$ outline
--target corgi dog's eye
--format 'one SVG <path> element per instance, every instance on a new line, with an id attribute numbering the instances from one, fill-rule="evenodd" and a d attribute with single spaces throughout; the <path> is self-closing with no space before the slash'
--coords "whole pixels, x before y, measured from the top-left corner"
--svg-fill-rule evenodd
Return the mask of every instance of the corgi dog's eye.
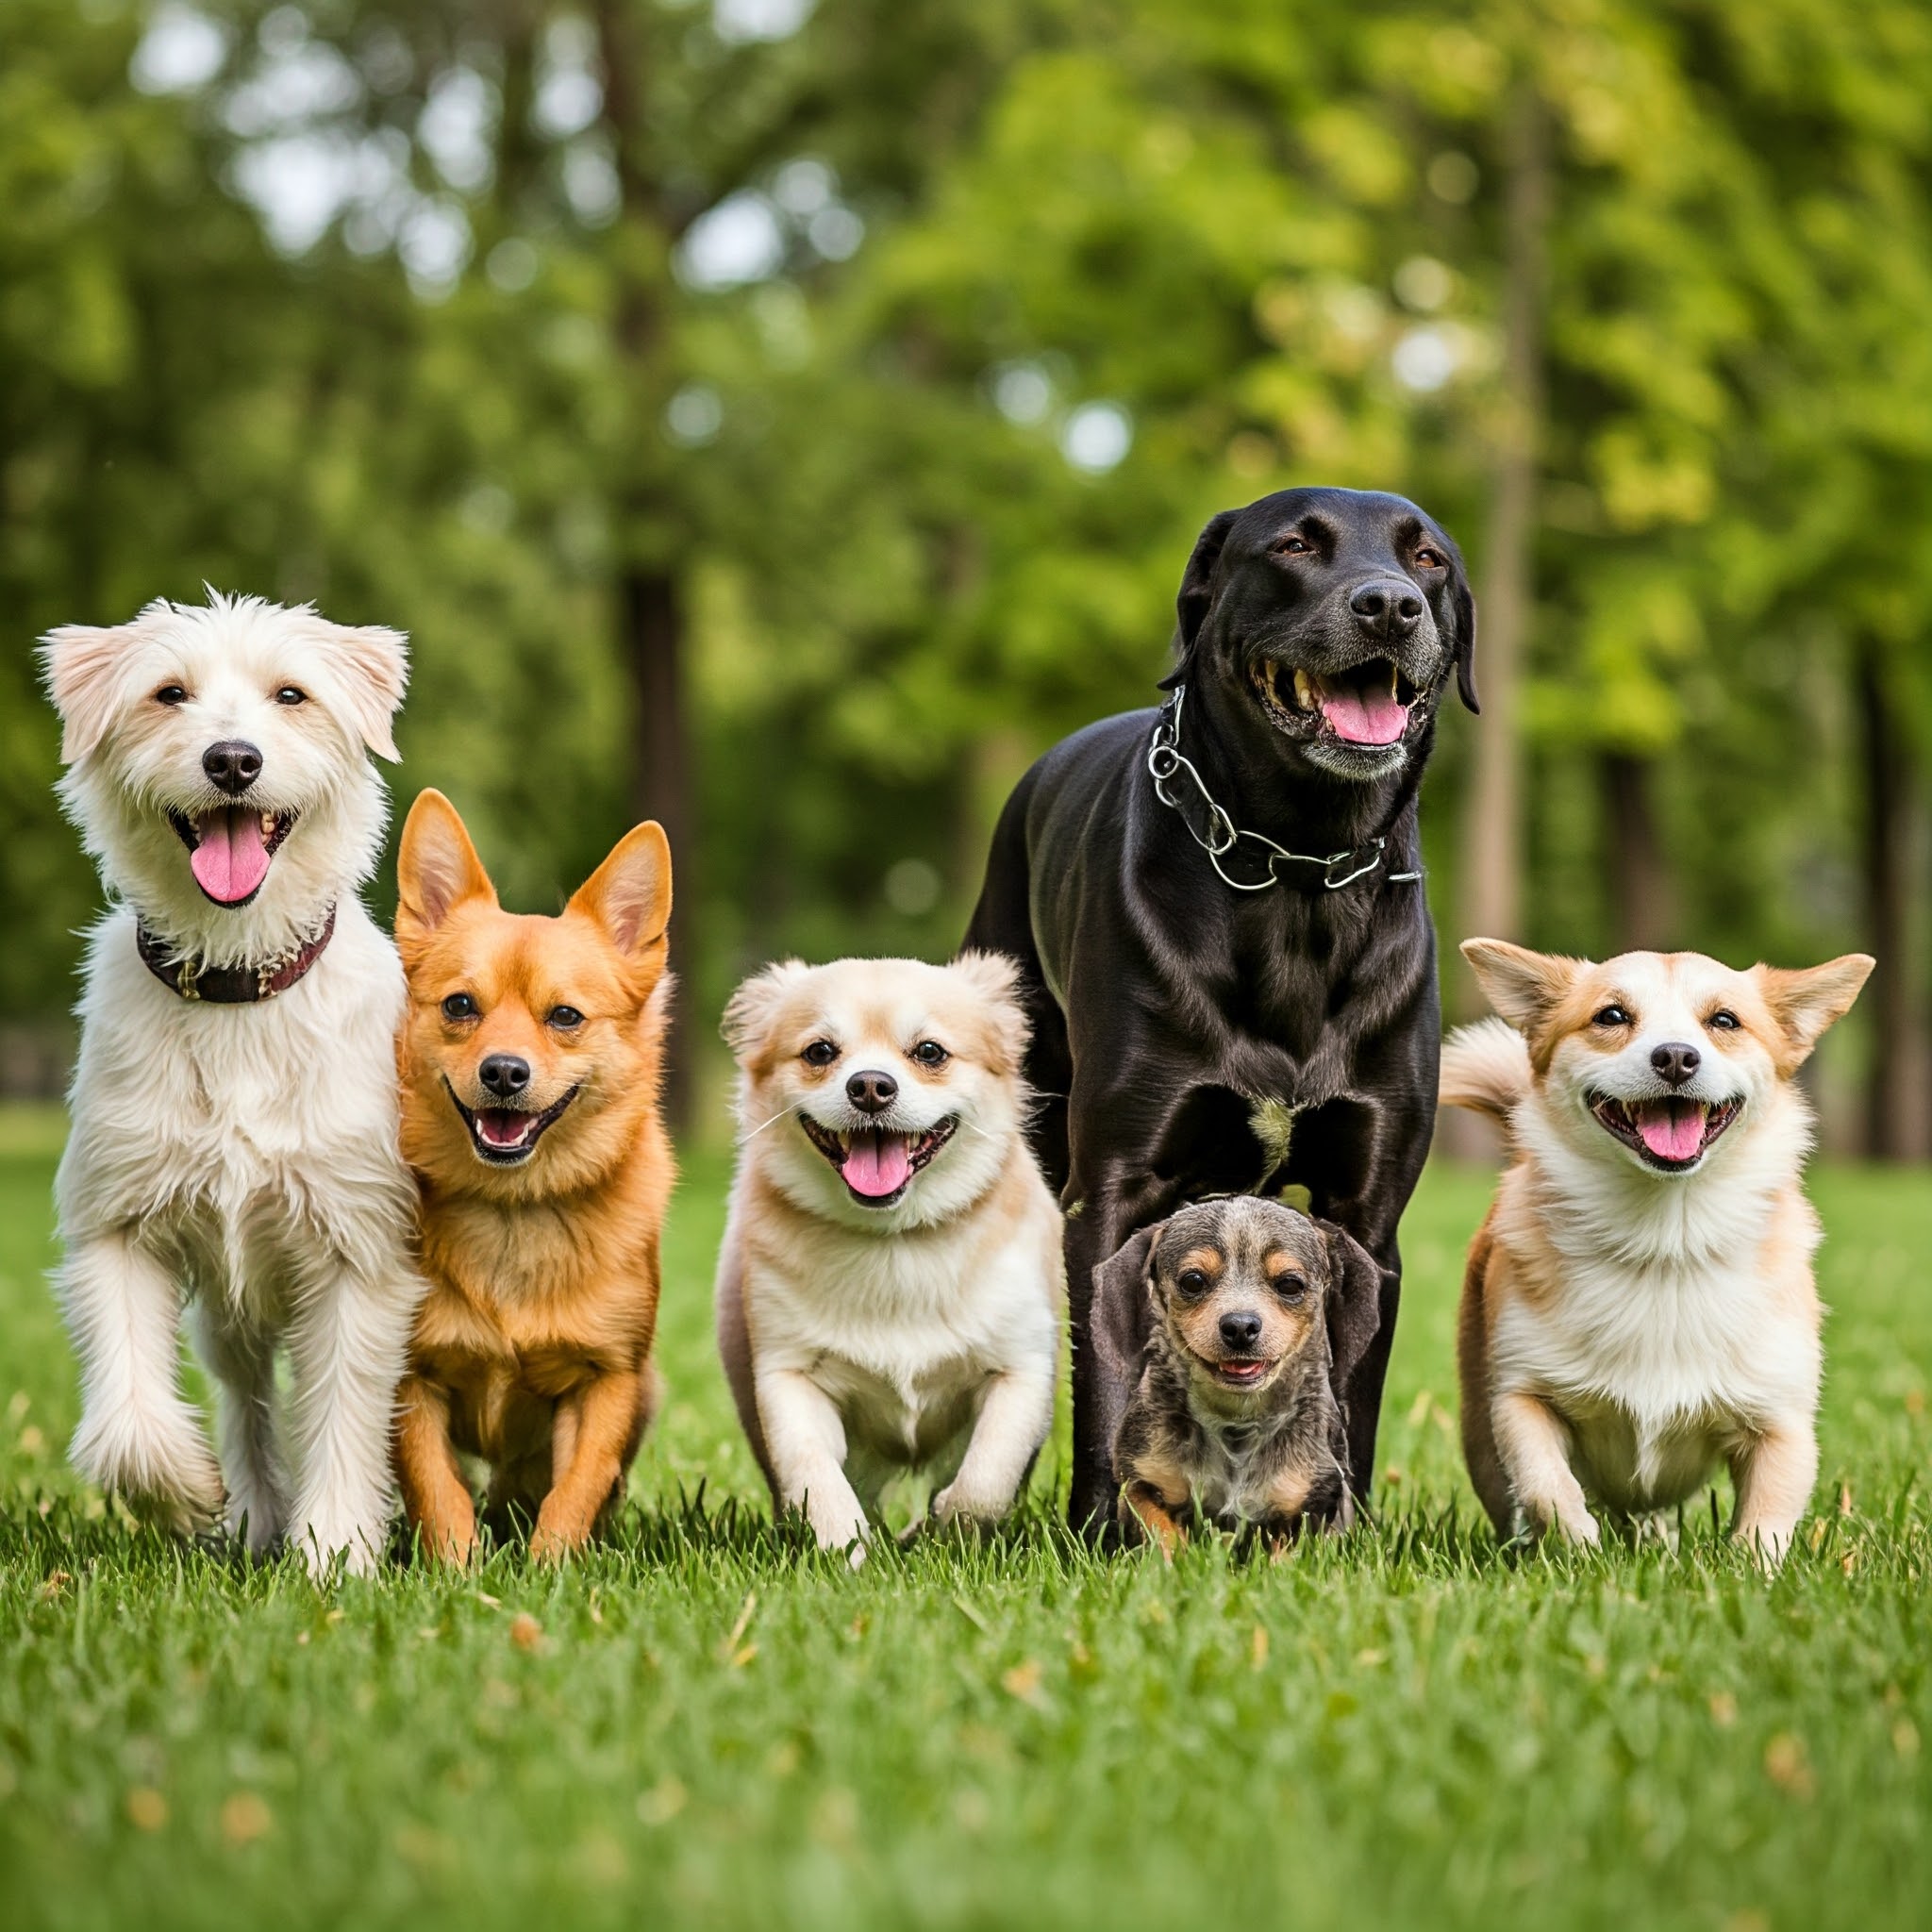
<path id="1" fill-rule="evenodd" d="M 829 1066 L 839 1056 L 839 1049 L 833 1041 L 824 1039 L 812 1041 L 802 1050 L 801 1058 L 809 1066 L 820 1069 Z"/>
<path id="2" fill-rule="evenodd" d="M 445 997 L 441 1004 L 441 1010 L 445 1019 L 455 1022 L 476 1018 L 479 1010 L 474 998 L 466 992 L 456 992 Z"/>
<path id="3" fill-rule="evenodd" d="M 1610 1003 L 1597 1010 L 1592 1017 L 1594 1024 L 1607 1028 L 1624 1027 L 1631 1024 L 1631 1019 L 1626 1009 L 1617 1003 Z"/>
<path id="4" fill-rule="evenodd" d="M 170 683 L 162 686 L 154 694 L 154 702 L 166 708 L 174 708 L 185 702 L 189 694 L 185 688 L 179 684 Z"/>
<path id="5" fill-rule="evenodd" d="M 1738 1016 L 1728 1009 L 1721 1008 L 1711 1014 L 1707 1024 L 1710 1028 L 1721 1030 L 1738 1030 L 1741 1024 Z"/>
<path id="6" fill-rule="evenodd" d="M 581 1026 L 584 1017 L 579 1010 L 568 1005 L 560 1004 L 552 1008 L 546 1017 L 546 1024 L 560 1030 L 569 1031 Z"/>
<path id="7" fill-rule="evenodd" d="M 291 685 L 285 685 L 275 691 L 275 701 L 278 705 L 292 708 L 308 702 L 308 694 L 298 687 Z"/>
<path id="8" fill-rule="evenodd" d="M 1206 1294 L 1209 1286 L 1208 1278 L 1203 1270 L 1189 1269 L 1181 1272 L 1176 1280 L 1176 1291 L 1184 1299 L 1194 1300 Z"/>
<path id="9" fill-rule="evenodd" d="M 913 1047 L 909 1056 L 915 1062 L 929 1068 L 936 1068 L 945 1063 L 952 1056 L 938 1041 L 926 1040 L 921 1041 Z"/>

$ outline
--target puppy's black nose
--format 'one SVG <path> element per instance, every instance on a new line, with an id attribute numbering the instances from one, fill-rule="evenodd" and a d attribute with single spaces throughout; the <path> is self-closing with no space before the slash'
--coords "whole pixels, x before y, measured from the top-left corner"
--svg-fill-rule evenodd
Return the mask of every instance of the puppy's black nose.
<path id="1" fill-rule="evenodd" d="M 861 1071 L 851 1075 L 846 1083 L 846 1092 L 851 1103 L 861 1111 L 870 1114 L 876 1114 L 889 1108 L 897 1098 L 897 1083 L 891 1075 L 882 1072 Z"/>
<path id="2" fill-rule="evenodd" d="M 1655 1048 L 1650 1057 L 1652 1066 L 1666 1082 L 1674 1087 L 1690 1079 L 1701 1064 L 1701 1053 L 1695 1045 L 1683 1042 L 1667 1042 Z"/>
<path id="3" fill-rule="evenodd" d="M 1262 1321 L 1258 1313 L 1248 1311 L 1226 1312 L 1220 1318 L 1219 1330 L 1223 1342 L 1230 1348 L 1243 1350 L 1251 1349 L 1261 1336 Z"/>
<path id="4" fill-rule="evenodd" d="M 213 784 L 227 793 L 239 796 L 259 776 L 263 761 L 261 752 L 255 745 L 240 741 L 225 741 L 212 744 L 205 751 L 202 761 L 205 772 Z"/>
<path id="5" fill-rule="evenodd" d="M 1351 596 L 1350 608 L 1364 630 L 1374 636 L 1397 640 L 1405 639 L 1416 628 L 1424 608 L 1421 594 L 1409 584 L 1383 579 L 1362 585 Z"/>
<path id="6" fill-rule="evenodd" d="M 478 1070 L 478 1076 L 483 1085 L 493 1093 L 507 1100 L 522 1092 L 529 1083 L 531 1073 L 528 1063 L 519 1057 L 493 1053 L 483 1059 Z"/>

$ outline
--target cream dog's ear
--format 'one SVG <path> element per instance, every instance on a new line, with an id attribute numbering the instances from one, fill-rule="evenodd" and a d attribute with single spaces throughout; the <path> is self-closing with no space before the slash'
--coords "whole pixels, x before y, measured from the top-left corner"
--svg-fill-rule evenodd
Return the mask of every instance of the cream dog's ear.
<path id="1" fill-rule="evenodd" d="M 1562 956 L 1543 955 L 1498 939 L 1477 938 L 1464 941 L 1459 948 L 1489 1002 L 1501 1016 L 1527 1034 L 1539 1029 L 1566 996 L 1578 973 L 1587 962 Z"/>
<path id="2" fill-rule="evenodd" d="M 1785 1070 L 1792 1070 L 1808 1056 L 1824 1031 L 1849 1010 L 1876 963 L 1872 955 L 1850 954 L 1807 970 L 1775 969 L 1760 964 L 1752 969 L 1770 1011 L 1785 1036 L 1789 1050 Z"/>
<path id="3" fill-rule="evenodd" d="M 741 984 L 726 1004 L 720 1025 L 723 1036 L 741 1065 L 750 1069 L 765 1053 L 779 1005 L 809 969 L 803 961 L 792 958 L 772 964 Z"/>
<path id="4" fill-rule="evenodd" d="M 399 901 L 396 924 L 397 943 L 406 949 L 425 941 L 458 906 L 479 897 L 496 905 L 496 895 L 460 817 L 446 796 L 427 788 L 415 799 L 404 826 L 398 858 Z"/>
<path id="5" fill-rule="evenodd" d="M 122 687 L 129 655 L 153 638 L 156 619 L 170 613 L 165 600 L 156 600 L 128 624 L 112 626 L 64 625 L 50 631 L 39 642 L 45 686 L 64 725 L 60 760 L 72 766 L 94 750 L 106 735 L 123 695 Z"/>
<path id="6" fill-rule="evenodd" d="M 634 959 L 663 939 L 672 911 L 672 861 L 667 837 L 657 821 L 647 821 L 625 836 L 591 876 L 572 897 L 566 910 L 585 913 L 596 921 L 621 953 Z"/>
<path id="7" fill-rule="evenodd" d="M 948 969 L 965 980 L 985 1006 L 991 1030 L 985 1036 L 980 1053 L 983 1063 L 1002 1077 L 1022 1068 L 1031 1033 L 1030 1021 L 1020 995 L 1021 969 L 1018 962 L 1004 953 L 971 951 L 960 954 Z"/>
<path id="8" fill-rule="evenodd" d="M 372 754 L 396 763 L 400 756 L 392 736 L 393 718 L 404 698 L 408 672 L 406 634 L 382 626 L 348 626 L 332 624 L 310 612 L 307 635 L 325 658 L 339 704 Z"/>

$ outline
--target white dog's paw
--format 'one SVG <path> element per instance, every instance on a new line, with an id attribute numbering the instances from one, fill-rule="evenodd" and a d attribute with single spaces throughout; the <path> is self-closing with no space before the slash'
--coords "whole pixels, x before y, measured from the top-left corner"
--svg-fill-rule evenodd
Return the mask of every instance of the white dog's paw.
<path id="1" fill-rule="evenodd" d="M 989 1524 L 1002 1520 L 1009 1511 L 1013 1499 L 973 1492 L 957 1480 L 932 1496 L 931 1514 L 934 1523 L 941 1525 L 957 1522 Z"/>
<path id="2" fill-rule="evenodd" d="M 223 1521 L 225 1499 L 221 1471 L 211 1450 L 190 1422 L 140 1433 L 130 1430 L 124 1416 L 106 1420 L 92 1414 L 84 1417 L 71 1447 L 71 1458 L 79 1471 L 105 1491 L 120 1495 L 139 1519 L 186 1538 L 214 1532 Z"/>

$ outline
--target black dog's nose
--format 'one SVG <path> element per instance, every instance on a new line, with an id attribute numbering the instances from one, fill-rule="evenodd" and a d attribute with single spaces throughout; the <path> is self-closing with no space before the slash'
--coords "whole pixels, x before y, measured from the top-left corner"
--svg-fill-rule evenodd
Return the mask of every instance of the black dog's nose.
<path id="1" fill-rule="evenodd" d="M 242 792 L 259 776 L 263 761 L 261 752 L 255 745 L 240 741 L 224 741 L 211 745 L 205 751 L 202 761 L 206 774 L 221 790 L 235 796 Z"/>
<path id="2" fill-rule="evenodd" d="M 846 1092 L 851 1103 L 862 1112 L 874 1114 L 884 1111 L 893 1104 L 897 1094 L 897 1083 L 891 1075 L 882 1072 L 861 1071 L 851 1075 L 846 1083 Z"/>
<path id="3" fill-rule="evenodd" d="M 529 1064 L 519 1057 L 493 1053 L 483 1059 L 478 1070 L 478 1076 L 484 1086 L 493 1093 L 507 1100 L 522 1092 L 528 1085 L 531 1074 Z"/>
<path id="4" fill-rule="evenodd" d="M 1674 1087 L 1683 1084 L 1696 1072 L 1701 1062 L 1701 1054 L 1694 1045 L 1682 1042 L 1668 1042 L 1654 1049 L 1650 1057 L 1652 1066 L 1667 1083 Z"/>
<path id="5" fill-rule="evenodd" d="M 1406 638 L 1416 628 L 1424 608 L 1421 595 L 1411 585 L 1385 579 L 1359 586 L 1350 597 L 1350 608 L 1363 628 L 1374 636 L 1396 639 Z"/>
<path id="6" fill-rule="evenodd" d="M 1244 1350 L 1252 1348 L 1261 1336 L 1262 1323 L 1259 1314 L 1250 1311 L 1226 1312 L 1220 1318 L 1219 1330 L 1223 1342 L 1230 1348 Z"/>

